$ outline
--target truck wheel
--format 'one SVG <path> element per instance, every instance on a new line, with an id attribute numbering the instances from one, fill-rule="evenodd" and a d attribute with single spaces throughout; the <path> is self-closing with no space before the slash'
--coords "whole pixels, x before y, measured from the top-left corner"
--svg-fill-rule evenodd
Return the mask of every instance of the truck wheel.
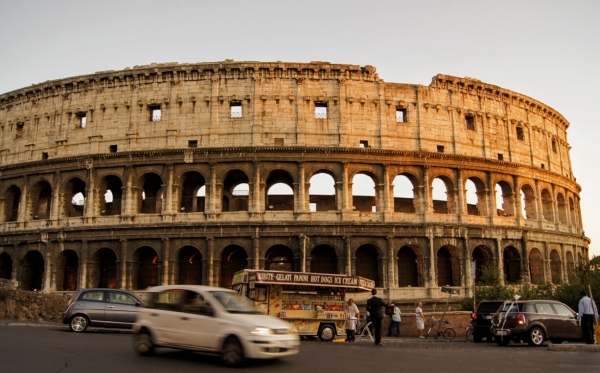
<path id="1" fill-rule="evenodd" d="M 318 336 L 322 341 L 324 341 L 328 342 L 333 340 L 336 334 L 335 330 L 334 329 L 331 325 L 325 325 L 320 328 Z"/>

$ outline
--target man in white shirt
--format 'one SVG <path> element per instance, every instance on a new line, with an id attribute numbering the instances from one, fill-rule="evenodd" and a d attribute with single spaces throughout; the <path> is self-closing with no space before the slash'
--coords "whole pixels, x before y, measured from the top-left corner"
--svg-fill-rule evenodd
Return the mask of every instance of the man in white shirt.
<path id="1" fill-rule="evenodd" d="M 586 291 L 581 291 L 580 294 L 581 298 L 578 305 L 578 310 L 577 321 L 581 322 L 581 326 L 583 333 L 584 341 L 588 344 L 594 344 L 594 329 L 593 327 L 597 310 L 596 306 L 592 300 L 588 297 Z"/>

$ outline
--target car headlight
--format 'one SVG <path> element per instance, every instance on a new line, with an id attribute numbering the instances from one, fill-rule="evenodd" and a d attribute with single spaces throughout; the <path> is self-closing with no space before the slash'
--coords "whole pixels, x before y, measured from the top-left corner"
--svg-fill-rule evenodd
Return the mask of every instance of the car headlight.
<path id="1" fill-rule="evenodd" d="M 268 335 L 273 334 L 273 333 L 272 329 L 264 327 L 255 327 L 251 332 L 251 334 L 258 335 Z"/>

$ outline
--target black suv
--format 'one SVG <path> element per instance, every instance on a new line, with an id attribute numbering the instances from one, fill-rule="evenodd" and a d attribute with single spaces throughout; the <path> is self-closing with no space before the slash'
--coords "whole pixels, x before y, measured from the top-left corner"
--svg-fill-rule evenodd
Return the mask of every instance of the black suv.
<path id="1" fill-rule="evenodd" d="M 504 303 L 504 301 L 481 301 L 478 305 L 475 311 L 472 315 L 473 335 L 473 339 L 475 343 L 481 343 L 484 337 L 488 343 L 494 341 L 493 335 L 490 330 L 492 325 L 492 317 Z"/>

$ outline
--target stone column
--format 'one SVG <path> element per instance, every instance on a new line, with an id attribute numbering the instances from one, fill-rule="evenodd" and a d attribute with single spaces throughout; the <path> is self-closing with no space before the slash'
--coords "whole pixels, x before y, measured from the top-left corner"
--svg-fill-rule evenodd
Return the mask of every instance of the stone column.
<path id="1" fill-rule="evenodd" d="M 498 237 L 497 239 L 496 237 L 497 249 L 497 267 L 499 274 L 499 285 L 504 287 L 505 283 L 504 269 L 503 267 L 504 265 L 503 260 L 503 256 L 502 239 Z"/>
<path id="2" fill-rule="evenodd" d="M 32 207 L 28 206 L 29 200 L 29 177 L 24 178 L 23 188 L 21 192 L 21 196 L 19 204 L 18 215 L 17 221 L 23 221 L 30 220 L 32 215 L 28 215 L 28 214 Z"/>
<path id="3" fill-rule="evenodd" d="M 512 186 L 514 198 L 513 197 L 515 208 L 515 215 L 516 219 L 515 219 L 517 226 L 522 226 L 524 217 L 523 216 L 523 211 L 522 200 L 519 185 L 519 179 L 517 175 L 513 175 L 513 186 Z"/>
<path id="4" fill-rule="evenodd" d="M 295 211 L 302 213 L 307 213 L 309 210 L 308 204 L 309 202 L 306 197 L 306 188 L 305 171 L 305 167 L 304 162 L 298 162 L 298 171 L 299 179 L 295 186 L 296 192 L 297 197 Z"/>
<path id="5" fill-rule="evenodd" d="M 345 236 L 344 239 L 345 248 L 346 256 L 346 275 L 353 276 L 351 275 L 356 275 L 355 270 L 355 268 L 353 268 L 352 261 L 352 256 L 351 237 L 349 236 Z"/>
<path id="6" fill-rule="evenodd" d="M 166 168 L 167 170 L 167 182 L 161 186 L 163 191 L 163 203 L 162 208 L 161 215 L 170 215 L 176 213 L 177 211 L 174 206 L 175 199 L 175 195 L 174 193 L 176 189 L 174 185 L 174 168 L 173 164 L 168 164 Z M 159 196 L 156 197 L 159 198 Z"/>
<path id="7" fill-rule="evenodd" d="M 308 256 L 306 251 L 307 245 L 306 240 L 307 242 L 307 236 L 303 234 L 300 234 L 298 238 L 299 240 L 300 251 L 301 259 L 300 261 L 301 265 L 300 271 L 303 272 L 307 272 L 307 263 L 306 263 Z"/>
<path id="8" fill-rule="evenodd" d="M 527 236 L 527 232 L 523 232 L 523 235 L 521 240 L 522 246 L 522 250 L 521 254 L 522 258 L 521 273 L 521 281 L 524 283 L 531 283 L 531 280 L 529 268 L 529 248 Z"/>
<path id="9" fill-rule="evenodd" d="M 430 298 L 435 298 L 437 293 L 436 291 L 438 286 L 437 281 L 437 277 L 435 273 L 435 257 L 436 259 L 434 236 L 433 230 L 430 228 L 427 233 L 429 246 L 429 284 L 427 285 L 429 292 Z"/>
<path id="10" fill-rule="evenodd" d="M 82 289 L 87 288 L 88 274 L 88 269 L 87 271 L 88 263 L 88 255 L 89 245 L 87 240 L 82 240 L 81 260 L 81 264 L 79 267 L 79 273 L 78 275 L 79 279 L 78 283 L 79 283 L 78 289 Z"/>
<path id="11" fill-rule="evenodd" d="M 205 210 L 207 214 L 213 214 L 217 213 L 220 209 L 219 208 L 220 204 L 218 200 L 220 196 L 218 196 L 217 187 L 216 165 L 214 162 L 210 162 L 210 180 L 208 184 L 207 191 L 208 196 L 205 196 Z"/>
<path id="12" fill-rule="evenodd" d="M 383 183 L 380 183 L 382 190 L 382 204 L 380 204 L 383 213 L 390 214 L 394 212 L 393 188 L 393 184 L 390 183 L 389 176 L 389 164 L 383 164 Z"/>
<path id="13" fill-rule="evenodd" d="M 94 169 L 92 164 L 89 164 L 88 167 L 86 187 L 86 195 L 83 215 L 86 217 L 91 217 L 97 215 L 95 206 L 97 205 L 97 190 L 95 187 L 95 174 Z"/>
<path id="14" fill-rule="evenodd" d="M 388 289 L 388 294 L 390 294 L 390 289 L 399 286 L 396 282 L 398 277 L 395 270 L 395 265 L 394 240 L 394 236 L 386 236 L 388 256 L 387 265 L 387 280 L 384 284 Z"/>
<path id="15" fill-rule="evenodd" d="M 45 244 L 45 250 L 44 250 L 46 254 L 44 258 L 44 264 L 45 268 L 44 279 L 42 286 L 42 289 L 37 289 L 40 291 L 45 293 L 55 291 L 56 287 L 54 279 L 55 273 L 55 265 L 53 255 L 51 254 L 52 250 L 51 249 L 50 244 Z"/>
<path id="16" fill-rule="evenodd" d="M 214 258 L 214 238 L 212 237 L 208 237 L 206 238 L 208 250 L 208 264 L 207 262 L 208 270 L 208 285 L 211 286 L 215 286 L 215 281 Z"/>
<path id="17" fill-rule="evenodd" d="M 163 271 L 162 275 L 163 277 L 162 281 L 162 285 L 170 285 L 170 275 L 171 269 L 169 264 L 170 252 L 170 239 L 167 237 L 162 238 L 162 252 L 163 250 L 162 257 Z"/>
<path id="18" fill-rule="evenodd" d="M 349 182 L 348 177 L 348 162 L 342 162 L 343 169 L 342 176 L 342 211 L 352 211 L 352 183 Z"/>
<path id="19" fill-rule="evenodd" d="M 54 181 L 52 186 L 51 205 L 50 214 L 49 219 L 55 221 L 61 217 L 61 213 L 60 212 L 63 204 L 61 203 L 64 198 L 64 193 L 61 192 L 62 179 L 60 176 L 60 172 L 56 172 L 54 177 Z"/>
<path id="20" fill-rule="evenodd" d="M 129 277 L 127 273 L 127 265 L 128 247 L 128 243 L 127 239 L 120 239 L 121 247 L 121 251 L 120 258 L 121 262 L 120 269 L 120 282 L 119 287 L 125 289 L 129 289 L 128 284 L 128 279 Z"/>
<path id="21" fill-rule="evenodd" d="M 493 184 L 491 172 L 487 171 L 486 174 L 486 183 L 487 187 L 485 191 L 487 197 L 487 201 L 486 205 L 487 209 L 487 215 L 486 213 L 488 224 L 491 225 L 493 221 L 493 217 L 497 215 L 496 210 L 495 190 L 495 186 Z"/>
<path id="22" fill-rule="evenodd" d="M 254 168 L 253 185 L 251 199 L 249 202 L 252 207 L 250 212 L 257 213 L 261 213 L 265 211 L 265 204 L 264 197 L 261 192 L 261 182 L 260 173 L 261 163 L 255 160 L 254 164 Z"/>
<path id="23" fill-rule="evenodd" d="M 458 217 L 458 221 L 461 222 L 465 219 L 463 216 L 466 212 L 465 208 L 466 206 L 466 201 L 464 183 L 462 175 L 462 169 L 456 169 L 457 185 L 457 201 L 458 207 L 457 211 Z"/>
<path id="24" fill-rule="evenodd" d="M 264 259 L 261 260 L 260 251 L 260 238 L 258 235 L 258 231 L 256 235 L 252 237 L 253 251 L 253 268 L 258 270 L 259 269 L 264 269 Z M 261 264 L 262 261 L 262 266 Z"/>
<path id="25" fill-rule="evenodd" d="M 423 182 L 421 200 L 421 213 L 424 221 L 426 219 L 426 215 L 433 212 L 432 199 L 432 187 L 431 183 L 429 179 L 429 174 L 428 172 L 429 166 L 423 166 Z"/>
<path id="26" fill-rule="evenodd" d="M 137 202 L 138 197 L 135 194 L 137 190 L 133 184 L 133 175 L 134 171 L 132 166 L 127 166 L 125 172 L 125 186 L 121 188 L 123 191 L 122 196 L 121 215 L 125 217 L 129 217 L 137 213 L 137 208 L 134 214 L 134 206 Z"/>

